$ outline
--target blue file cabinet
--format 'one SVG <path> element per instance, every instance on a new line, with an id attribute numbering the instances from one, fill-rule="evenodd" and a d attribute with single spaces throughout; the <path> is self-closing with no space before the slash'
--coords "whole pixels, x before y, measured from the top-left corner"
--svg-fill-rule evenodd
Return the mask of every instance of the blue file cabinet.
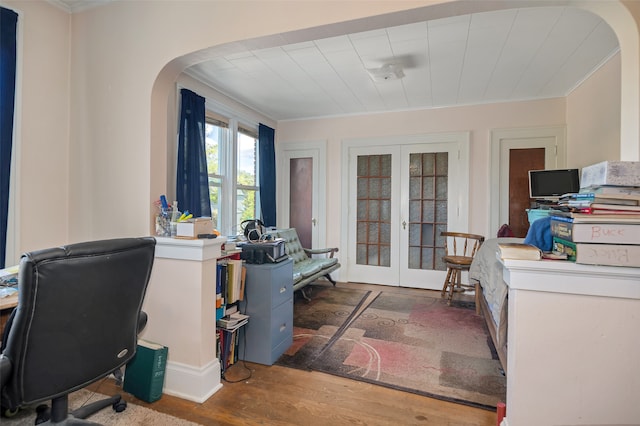
<path id="1" fill-rule="evenodd" d="M 240 303 L 240 310 L 250 316 L 249 323 L 242 329 L 244 336 L 240 335 L 239 348 L 239 358 L 251 362 L 267 365 L 271 365 L 291 346 L 293 339 L 293 262 L 290 258 L 279 263 L 273 264 L 246 264 L 245 298 Z"/>

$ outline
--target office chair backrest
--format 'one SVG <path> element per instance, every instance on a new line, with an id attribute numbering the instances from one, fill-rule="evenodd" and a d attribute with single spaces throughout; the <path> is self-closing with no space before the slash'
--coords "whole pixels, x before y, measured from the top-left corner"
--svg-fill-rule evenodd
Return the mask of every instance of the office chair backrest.
<path id="1" fill-rule="evenodd" d="M 75 391 L 109 374 L 129 361 L 135 355 L 138 322 L 154 259 L 155 239 L 147 237 L 95 241 L 31 252 L 22 255 L 19 272 L 19 300 L 3 354 L 12 360 L 11 378 L 3 392 L 3 401 L 9 400 L 12 407 L 36 403 Z"/>

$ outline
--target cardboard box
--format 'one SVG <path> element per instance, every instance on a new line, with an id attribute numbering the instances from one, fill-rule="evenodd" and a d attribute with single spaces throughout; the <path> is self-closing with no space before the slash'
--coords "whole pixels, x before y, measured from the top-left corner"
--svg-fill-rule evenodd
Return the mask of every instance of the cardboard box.
<path id="1" fill-rule="evenodd" d="M 182 222 L 177 222 L 176 235 L 178 237 L 184 237 L 197 238 L 198 235 L 203 234 L 210 234 L 213 230 L 213 226 L 211 218 L 207 217 L 201 217 Z"/>
<path id="2" fill-rule="evenodd" d="M 606 185 L 631 186 L 640 186 L 640 162 L 622 161 L 606 161 L 588 166 L 582 168 L 581 180 L 580 184 L 581 188 L 586 188 L 591 186 Z"/>

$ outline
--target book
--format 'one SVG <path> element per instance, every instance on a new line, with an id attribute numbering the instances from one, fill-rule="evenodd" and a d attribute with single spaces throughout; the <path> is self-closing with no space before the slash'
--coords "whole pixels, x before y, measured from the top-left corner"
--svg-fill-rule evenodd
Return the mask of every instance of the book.
<path id="1" fill-rule="evenodd" d="M 572 221 L 561 220 L 552 216 L 550 223 L 551 233 L 553 237 L 558 237 L 565 241 L 574 242 L 599 243 L 636 244 L 640 244 L 640 223 L 622 223 L 612 222 L 608 223 L 588 222 L 580 222 L 576 223 Z"/>
<path id="2" fill-rule="evenodd" d="M 575 223 L 583 222 L 612 223 L 640 223 L 640 212 L 637 213 L 631 212 L 618 213 L 614 212 L 605 213 L 601 212 L 600 213 L 564 211 L 559 211 L 555 210 L 551 212 L 552 219 L 567 220 L 572 221 Z"/>
<path id="3" fill-rule="evenodd" d="M 560 204 L 566 203 L 568 205 L 590 205 L 595 203 L 609 205 L 621 205 L 638 206 L 640 203 L 640 194 L 636 195 L 632 194 L 607 194 L 585 193 L 573 193 L 569 194 L 566 194 L 561 197 L 559 201 Z"/>
<path id="4" fill-rule="evenodd" d="M 542 253 L 542 257 L 543 259 L 556 260 L 568 260 L 568 254 L 564 253 L 556 252 L 544 252 Z"/>
<path id="5" fill-rule="evenodd" d="M 248 322 L 249 316 L 243 314 L 239 312 L 235 312 L 231 314 L 222 318 L 216 322 L 217 326 L 224 328 L 228 330 L 232 330 L 236 329 L 240 327 Z"/>
<path id="6" fill-rule="evenodd" d="M 227 330 L 223 328 L 219 328 L 218 330 L 220 337 L 220 351 L 219 356 L 222 374 L 232 365 L 237 361 L 238 355 L 237 349 L 238 343 L 238 330 Z"/>
<path id="7" fill-rule="evenodd" d="M 228 297 L 229 303 L 233 303 L 239 301 L 241 297 L 240 293 L 242 286 L 242 273 L 243 265 L 242 260 L 232 259 L 228 259 L 227 264 L 228 278 L 227 276 Z"/>
<path id="8" fill-rule="evenodd" d="M 576 255 L 576 244 L 572 242 L 564 240 L 558 237 L 553 237 L 552 252 L 557 254 L 566 256 L 567 260 L 575 261 Z"/>
<path id="9" fill-rule="evenodd" d="M 640 213 L 640 206 L 634 205 L 608 204 L 598 203 L 593 203 L 589 205 L 592 214 L 596 214 L 603 213 L 607 214 L 610 213 L 620 213 L 624 214 L 638 212 Z"/>
<path id="10" fill-rule="evenodd" d="M 542 253 L 540 249 L 532 245 L 521 243 L 499 243 L 498 246 L 500 253 L 502 259 L 534 260 L 540 260 L 542 257 Z"/>
<path id="11" fill-rule="evenodd" d="M 123 386 L 123 390 L 146 402 L 153 402 L 161 398 L 163 390 L 168 350 L 166 346 L 140 339 L 139 338 L 136 353 L 126 366 Z"/>
<path id="12" fill-rule="evenodd" d="M 216 266 L 216 308 L 218 308 L 222 307 L 223 302 L 222 289 L 222 272 L 223 268 L 222 265 L 218 264 Z"/>
<path id="13" fill-rule="evenodd" d="M 19 265 L 14 265 L 0 270 L 0 285 L 7 286 L 17 286 L 18 282 Z"/>
<path id="14" fill-rule="evenodd" d="M 575 263 L 607 266 L 615 266 L 640 267 L 640 244 L 605 244 L 583 243 L 575 243 L 575 250 L 576 254 L 575 259 Z"/>
<path id="15" fill-rule="evenodd" d="M 620 195 L 631 195 L 640 196 L 640 187 L 630 186 L 603 185 L 602 185 L 594 185 L 592 186 L 584 187 L 580 189 L 581 192 L 586 193 L 603 194 Z"/>

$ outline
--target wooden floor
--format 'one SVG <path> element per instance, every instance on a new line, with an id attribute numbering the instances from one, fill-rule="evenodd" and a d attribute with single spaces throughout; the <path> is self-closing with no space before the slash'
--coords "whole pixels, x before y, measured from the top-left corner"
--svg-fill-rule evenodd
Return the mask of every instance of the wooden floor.
<path id="1" fill-rule="evenodd" d="M 471 425 L 496 426 L 495 412 L 442 401 L 323 373 L 298 370 L 289 368 L 240 362 L 227 371 L 226 378 L 221 389 L 205 402 L 201 404 L 166 395 L 152 404 L 145 403 L 122 391 L 112 379 L 93 385 L 93 389 L 104 394 L 121 393 L 127 401 L 204 425 L 404 425 Z M 423 290 L 401 290 L 385 287 L 384 290 L 425 292 Z M 339 283 L 338 286 L 350 286 L 367 287 L 363 285 Z"/>

